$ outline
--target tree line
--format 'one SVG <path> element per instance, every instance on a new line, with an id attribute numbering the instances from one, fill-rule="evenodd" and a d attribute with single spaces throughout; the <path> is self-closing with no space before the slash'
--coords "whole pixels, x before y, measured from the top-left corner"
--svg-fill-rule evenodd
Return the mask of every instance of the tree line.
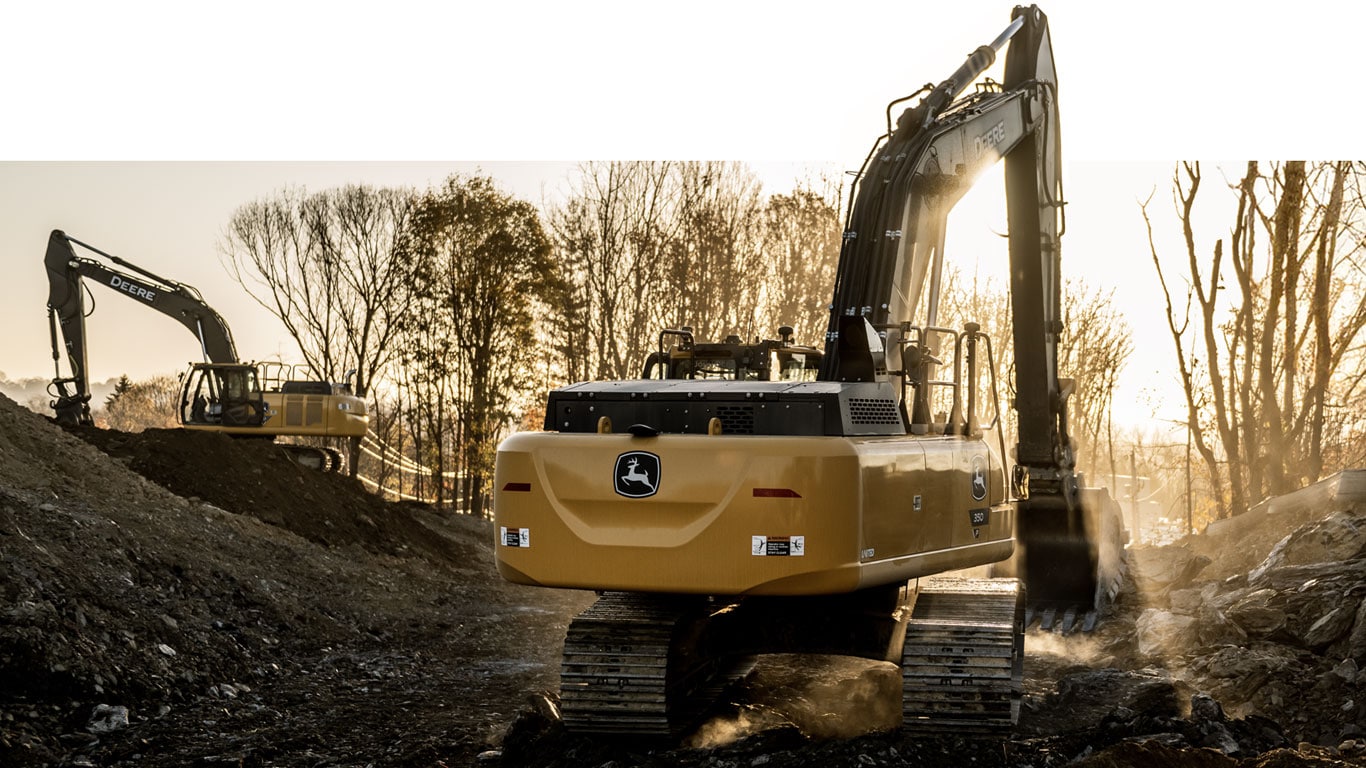
<path id="1" fill-rule="evenodd" d="M 543 212 L 503 191 L 487 176 L 454 176 L 426 191 L 355 185 L 314 193 L 291 189 L 239 207 L 228 224 L 221 248 L 229 273 L 268 311 L 280 318 L 311 368 L 325 375 L 351 377 L 354 391 L 371 402 L 374 439 L 354 439 L 350 447 L 351 471 L 386 489 L 476 511 L 486 510 L 496 446 L 510 425 L 540 426 L 545 390 L 576 380 L 637 377 L 662 328 L 690 326 L 699 338 L 774 337 L 779 324 L 790 324 L 809 340 L 823 333 L 839 238 L 839 188 L 823 180 L 807 181 L 789 193 L 764 195 L 755 173 L 740 162 L 605 162 L 580 165 L 570 196 Z"/>
<path id="2" fill-rule="evenodd" d="M 427 190 L 349 186 L 312 193 L 287 189 L 237 208 L 220 244 L 230 274 L 287 327 L 309 366 L 328 376 L 351 376 L 354 390 L 371 401 L 373 436 L 350 445 L 351 469 L 392 494 L 430 499 L 474 512 L 486 509 L 496 444 L 511 429 L 541 427 L 546 390 L 575 380 L 635 378 L 663 328 L 691 326 L 700 339 L 772 337 L 780 323 L 795 326 L 797 340 L 821 346 L 842 229 L 841 189 L 829 179 L 808 180 L 788 193 L 767 194 L 743 162 L 586 162 L 577 168 L 566 197 L 541 209 L 504 192 L 490 176 L 454 176 Z M 1165 293 L 1165 316 L 1175 347 L 1173 372 L 1184 388 L 1200 518 L 1222 517 L 1364 459 L 1362 328 L 1366 321 L 1362 163 L 1248 163 L 1241 178 L 1224 185 L 1238 203 L 1228 238 L 1200 243 L 1197 197 L 1209 196 L 1199 163 L 1185 163 L 1172 176 L 1173 215 L 1184 233 L 1185 253 L 1163 253 L 1151 235 L 1148 248 Z M 1109 410 L 1132 348 L 1128 321 L 1110 308 L 1108 291 L 1069 279 L 1064 286 L 1066 314 L 1059 352 L 1061 374 L 1074 380 L 1071 426 L 1081 469 L 1119 492 L 1126 459 L 1144 445 L 1144 473 L 1177 472 L 1180 448 L 1138 433 L 1117 434 Z M 992 337 L 1007 450 L 1012 444 L 1013 353 L 1006 282 L 949 270 L 940 315 L 956 326 L 972 319 Z M 147 399 L 147 388 L 129 386 L 120 395 L 124 413 Z M 1150 200 L 1139 207 L 1152 232 Z"/>

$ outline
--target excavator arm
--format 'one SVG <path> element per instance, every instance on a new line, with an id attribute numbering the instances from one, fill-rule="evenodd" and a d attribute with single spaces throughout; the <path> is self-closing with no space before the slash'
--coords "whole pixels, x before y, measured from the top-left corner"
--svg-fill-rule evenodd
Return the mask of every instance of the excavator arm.
<path id="1" fill-rule="evenodd" d="M 161 277 L 73 238 L 55 229 L 50 236 L 45 258 L 49 284 L 48 304 L 54 364 L 57 370 L 51 388 L 58 422 L 70 424 L 91 424 L 87 367 L 85 319 L 87 315 L 85 279 L 101 284 L 172 318 L 184 325 L 199 339 L 205 360 L 217 363 L 238 363 L 237 355 L 230 329 L 220 315 L 205 303 L 198 291 L 191 286 Z M 75 255 L 74 243 L 136 274 L 121 271 L 97 260 Z M 63 377 L 60 363 L 63 348 L 70 366 L 70 375 Z"/>
<path id="2" fill-rule="evenodd" d="M 827 381 L 868 381 L 868 366 L 858 356 L 870 344 L 842 337 L 879 335 L 885 349 L 893 349 L 911 326 L 927 329 L 939 326 L 938 309 L 947 215 L 985 170 L 1003 159 L 1006 190 L 1018 423 L 1014 488 L 1019 499 L 1019 571 L 1031 593 L 1031 603 L 1043 609 L 1095 605 L 1098 585 L 1095 524 L 1082 511 L 1067 420 L 1067 388 L 1058 375 L 1057 344 L 1061 332 L 1060 249 L 1063 207 L 1056 75 L 1046 15 L 1035 6 L 1014 8 L 1011 24 L 991 43 L 975 50 L 957 71 L 904 112 L 866 164 L 854 190 L 838 268 L 821 378 Z M 995 61 L 997 52 L 1007 45 L 1004 83 L 987 83 L 969 96 L 959 95 Z M 929 417 L 924 388 L 916 387 L 916 401 L 906 411 L 911 432 L 923 432 Z M 927 333 L 918 335 L 915 360 L 934 360 Z M 902 375 L 914 376 L 907 361 Z"/>

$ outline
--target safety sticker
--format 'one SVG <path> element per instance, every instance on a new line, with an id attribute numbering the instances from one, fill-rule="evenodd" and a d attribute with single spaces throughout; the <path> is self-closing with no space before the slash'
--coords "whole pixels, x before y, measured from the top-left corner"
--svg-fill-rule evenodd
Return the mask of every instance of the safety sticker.
<path id="1" fill-rule="evenodd" d="M 503 545 L 507 547 L 522 548 L 528 548 L 530 545 L 530 533 L 529 528 L 516 528 L 500 527 L 500 540 Z"/>
<path id="2" fill-rule="evenodd" d="M 752 555 L 757 556 L 804 556 L 804 536 L 759 536 L 752 536 Z"/>

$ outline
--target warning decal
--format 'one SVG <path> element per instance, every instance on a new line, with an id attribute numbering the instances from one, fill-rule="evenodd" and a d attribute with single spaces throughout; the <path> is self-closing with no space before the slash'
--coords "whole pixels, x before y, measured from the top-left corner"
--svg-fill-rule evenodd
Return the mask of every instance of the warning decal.
<path id="1" fill-rule="evenodd" d="M 757 556 L 804 556 L 804 536 L 798 536 L 752 536 L 752 555 Z"/>
<path id="2" fill-rule="evenodd" d="M 530 546 L 530 535 L 529 528 L 516 528 L 500 527 L 500 541 L 504 547 L 527 548 Z"/>

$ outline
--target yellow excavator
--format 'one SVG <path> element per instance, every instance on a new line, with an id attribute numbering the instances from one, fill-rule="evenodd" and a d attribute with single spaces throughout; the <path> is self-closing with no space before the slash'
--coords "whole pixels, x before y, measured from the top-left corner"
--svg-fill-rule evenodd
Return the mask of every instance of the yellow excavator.
<path id="1" fill-rule="evenodd" d="M 87 281 L 98 283 L 166 315 L 186 326 L 198 338 L 205 362 L 192 363 L 182 378 L 177 416 L 184 429 L 225 433 L 237 437 L 355 437 L 364 435 L 369 425 L 364 399 L 355 396 L 346 384 L 293 377 L 294 367 L 275 363 L 248 363 L 239 361 L 230 329 L 221 316 L 207 304 L 195 287 L 161 277 L 55 229 L 50 235 L 44 262 L 50 285 L 48 304 L 55 377 L 48 386 L 57 423 L 68 425 L 94 425 L 89 406 L 86 345 Z M 330 447 L 289 444 L 283 446 L 299 464 L 326 471 L 341 469 L 342 455 Z M 76 255 L 73 243 L 127 270 L 119 270 L 97 259 Z M 71 375 L 62 376 L 61 359 L 65 350 Z"/>
<path id="2" fill-rule="evenodd" d="M 1057 374 L 1057 342 L 1062 331 L 1060 253 L 1063 208 L 1057 83 L 1046 16 L 1037 6 L 1015 7 L 1009 27 L 938 85 L 888 105 L 888 131 L 869 154 L 851 196 L 823 356 L 814 380 L 673 377 L 577 383 L 549 393 L 544 432 L 514 434 L 498 448 L 495 484 L 496 561 L 503 578 L 520 584 L 595 590 L 601 597 L 567 629 L 561 673 L 561 710 L 567 728 L 592 733 L 674 737 L 692 725 L 717 691 L 766 653 L 842 654 L 896 662 L 903 668 L 903 727 L 914 732 L 1004 733 L 1016 723 L 1021 705 L 1024 633 L 1029 624 L 1066 632 L 1091 628 L 1116 590 L 1124 556 L 1118 508 L 1103 490 L 1083 491 L 1067 429 L 1068 382 Z M 938 311 L 946 216 L 983 170 L 1003 159 L 1007 195 L 1018 431 L 1013 467 L 1005 463 L 992 340 L 975 324 L 945 328 Z M 1004 79 L 962 95 L 1007 45 Z M 920 97 L 892 126 L 893 105 Z"/>

